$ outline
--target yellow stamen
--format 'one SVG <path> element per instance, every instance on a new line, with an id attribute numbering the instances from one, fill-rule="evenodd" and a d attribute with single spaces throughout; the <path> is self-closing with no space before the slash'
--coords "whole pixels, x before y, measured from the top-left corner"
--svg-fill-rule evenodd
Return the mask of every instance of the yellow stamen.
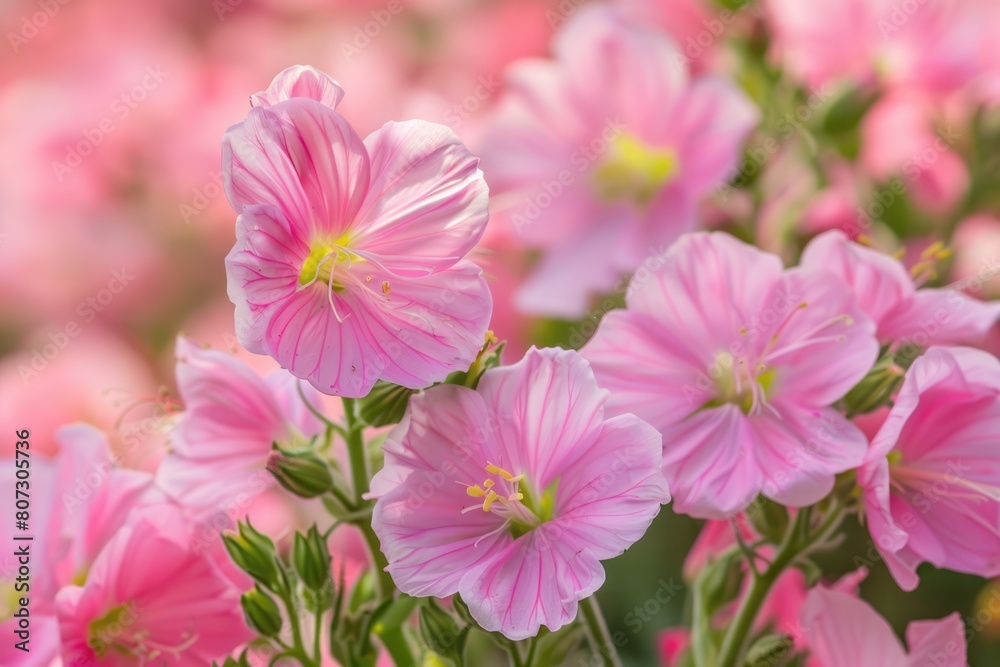
<path id="1" fill-rule="evenodd" d="M 678 160 L 676 152 L 672 149 L 650 146 L 637 137 L 624 133 L 610 143 L 607 156 L 594 170 L 592 174 L 593 185 L 601 198 L 611 201 L 629 200 L 638 205 L 647 205 L 678 172 Z"/>
<path id="2" fill-rule="evenodd" d="M 489 512 L 494 502 L 500 498 L 495 492 L 491 490 L 487 495 L 484 501 L 483 505 L 483 509 L 485 512 Z"/>
<path id="3" fill-rule="evenodd" d="M 478 498 L 486 495 L 486 491 L 477 485 L 478 486 L 473 486 L 467 487 L 467 494 L 472 497 Z"/>

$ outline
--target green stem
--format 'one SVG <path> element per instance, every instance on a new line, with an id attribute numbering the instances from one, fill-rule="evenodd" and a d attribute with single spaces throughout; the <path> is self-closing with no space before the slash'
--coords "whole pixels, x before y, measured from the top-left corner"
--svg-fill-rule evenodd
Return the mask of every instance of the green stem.
<path id="1" fill-rule="evenodd" d="M 352 485 L 357 506 L 361 506 L 364 502 L 363 495 L 368 491 L 369 483 L 366 454 L 364 449 L 363 426 L 356 417 L 356 407 L 354 399 L 342 398 L 347 429 L 346 445 L 348 452 L 352 478 Z"/>
<path id="2" fill-rule="evenodd" d="M 827 539 L 840 524 L 844 509 L 838 504 L 834 504 L 822 523 L 814 533 L 810 531 L 812 508 L 803 508 L 797 513 L 794 524 L 788 529 L 774 557 L 766 570 L 752 578 L 750 589 L 742 601 L 736 615 L 724 639 L 718 663 L 719 667 L 739 667 L 742 662 L 751 630 L 762 606 L 773 586 L 782 573 L 799 558 Z"/>
<path id="3" fill-rule="evenodd" d="M 371 504 L 362 497 L 369 491 L 369 481 L 363 435 L 364 424 L 357 419 L 355 409 L 355 399 L 343 398 L 343 402 L 348 436 L 346 440 L 357 509 L 366 508 Z M 376 578 L 377 590 L 380 602 L 392 598 L 395 587 L 393 580 L 385 569 L 388 565 L 377 538 L 371 525 L 370 516 L 362 515 L 352 522 L 361 532 L 368 548 Z"/>
<path id="4" fill-rule="evenodd" d="M 605 667 L 622 667 L 616 648 L 612 640 L 602 613 L 595 596 L 593 595 L 580 603 L 580 608 L 585 625 L 587 636 L 595 655 L 601 659 L 601 664 Z"/>

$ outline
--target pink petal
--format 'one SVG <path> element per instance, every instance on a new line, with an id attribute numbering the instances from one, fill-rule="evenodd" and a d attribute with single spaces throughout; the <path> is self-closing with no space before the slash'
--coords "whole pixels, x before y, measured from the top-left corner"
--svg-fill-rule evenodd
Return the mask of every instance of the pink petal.
<path id="1" fill-rule="evenodd" d="M 768 350 L 776 371 L 773 391 L 775 395 L 793 397 L 798 405 L 826 406 L 836 402 L 866 376 L 878 358 L 880 347 L 875 335 L 875 324 L 858 306 L 850 289 L 830 273 L 818 270 L 794 269 L 788 271 L 767 297 L 778 313 L 762 313 L 762 321 L 774 323 L 770 326 L 763 326 L 755 332 L 758 345 Z"/>
<path id="2" fill-rule="evenodd" d="M 250 95 L 251 105 L 255 107 L 269 107 L 289 99 L 299 97 L 313 99 L 335 110 L 344 96 L 344 91 L 339 83 L 324 73 L 310 66 L 295 65 L 287 68 L 274 77 L 267 90 Z"/>
<path id="3" fill-rule="evenodd" d="M 817 662 L 824 667 L 856 667 L 870 664 L 882 667 L 904 667 L 908 664 L 902 645 L 887 622 L 868 605 L 855 597 L 818 587 L 808 593 L 802 612 L 802 624 L 806 631 L 809 647 Z"/>
<path id="4" fill-rule="evenodd" d="M 776 402 L 773 406 L 780 415 L 764 414 L 750 420 L 753 433 L 753 443 L 747 443 L 756 457 L 763 483 L 763 494 L 781 504 L 796 507 L 804 507 L 818 502 L 832 491 L 836 475 L 859 466 L 866 455 L 868 442 L 862 432 L 833 408 L 810 409 Z"/>
<path id="5" fill-rule="evenodd" d="M 663 471 L 674 499 L 673 511 L 701 518 L 730 518 L 751 503 L 761 490 L 762 480 L 752 453 L 747 447 L 752 436 L 747 419 L 736 405 L 728 404 L 720 407 L 702 410 L 675 425 L 662 428 L 664 448 Z"/>
<path id="6" fill-rule="evenodd" d="M 936 667 L 967 667 L 966 628 L 958 613 L 954 613 L 939 620 L 914 621 L 907 627 L 906 636 L 910 651 L 908 667 L 925 667 L 929 665 Z"/>
<path id="7" fill-rule="evenodd" d="M 841 231 L 829 231 L 814 238 L 805 248 L 800 263 L 803 267 L 828 271 L 838 276 L 854 290 L 859 306 L 878 324 L 880 338 L 885 339 L 886 335 L 882 330 L 883 324 L 898 306 L 907 302 L 913 297 L 915 291 L 912 280 L 900 262 L 889 256 L 851 241 Z"/>
<path id="8" fill-rule="evenodd" d="M 319 102 L 305 98 L 294 98 L 270 107 L 252 109 L 244 122 L 229 128 L 223 141 L 224 181 L 231 205 L 241 214 L 246 206 L 270 205 L 282 210 L 297 239 L 309 244 L 317 235 L 336 240 L 348 229 L 359 209 L 368 189 L 370 165 L 368 155 L 362 140 L 344 118 Z"/>
<path id="9" fill-rule="evenodd" d="M 669 119 L 669 126 L 678 140 L 678 163 L 685 187 L 689 192 L 700 194 L 712 191 L 729 180 L 732 173 L 738 166 L 742 155 L 739 148 L 760 121 L 760 112 L 750 99 L 727 79 L 712 76 L 700 78 L 692 82 L 683 99 L 677 102 L 673 113 Z"/>
<path id="10" fill-rule="evenodd" d="M 487 426 L 495 420 L 477 393 L 469 389 L 453 385 L 442 385 L 411 398 L 407 419 L 393 431 L 385 445 L 386 465 L 373 479 L 372 488 L 378 498 L 373 517 L 373 526 L 390 564 L 389 570 L 400 589 L 412 595 L 443 597 L 455 593 L 463 575 L 511 542 L 510 531 L 496 531 L 504 522 L 498 515 L 478 510 L 462 513 L 464 508 L 476 505 L 476 500 L 467 495 L 465 486 L 479 484 L 486 477 L 485 466 L 497 453 Z"/>
<path id="11" fill-rule="evenodd" d="M 740 330 L 751 325 L 766 306 L 766 299 L 773 286 L 781 277 L 783 269 L 780 259 L 721 232 L 685 235 L 669 249 L 661 269 L 653 271 L 649 279 L 630 286 L 626 296 L 629 310 L 648 314 L 661 322 L 668 323 L 687 340 L 696 342 L 705 352 L 705 360 L 710 363 L 716 353 L 740 335 Z"/>
<path id="12" fill-rule="evenodd" d="M 655 429 L 632 415 L 623 415 L 607 421 L 597 439 L 587 450 L 578 452 L 573 465 L 560 477 L 555 511 L 563 539 L 572 539 L 577 545 L 585 545 L 596 558 L 603 560 L 617 556 L 641 538 L 663 504 L 669 502 L 669 494 L 660 469 L 662 458 L 662 438 Z"/>
<path id="13" fill-rule="evenodd" d="M 573 621 L 577 614 L 578 601 L 587 598 L 604 583 L 605 573 L 598 559 L 587 549 L 561 538 L 558 529 L 551 524 L 543 524 L 520 538 L 495 555 L 482 567 L 467 573 L 459 585 L 459 591 L 477 622 L 486 630 L 500 632 L 510 639 L 519 640 L 535 636 L 543 624 L 553 632 Z"/>
<path id="14" fill-rule="evenodd" d="M 369 190 L 358 214 L 352 243 L 369 252 L 379 255 L 392 271 L 420 274 L 449 268 L 465 256 L 481 238 L 488 219 L 488 188 L 475 158 L 453 132 L 445 126 L 417 120 L 398 123 L 390 122 L 364 140 L 371 159 L 371 178 Z"/>
<path id="15" fill-rule="evenodd" d="M 452 372 L 468 369 L 482 347 L 492 312 L 492 298 L 480 268 L 465 259 L 448 269 L 420 277 L 400 277 L 373 266 L 357 266 L 356 273 L 365 275 L 363 282 L 349 288 L 344 297 L 357 311 L 357 327 L 362 331 L 381 363 L 380 378 L 417 390 L 443 380 Z"/>
<path id="16" fill-rule="evenodd" d="M 581 353 L 591 364 L 599 383 L 612 392 L 607 405 L 614 414 L 633 413 L 660 429 L 682 420 L 713 398 L 713 381 L 702 371 L 698 351 L 690 349 L 682 332 L 676 331 L 673 322 L 666 326 L 648 314 L 616 309 L 606 315 L 593 338 L 582 348 Z"/>
<path id="17" fill-rule="evenodd" d="M 883 324 L 884 337 L 905 341 L 923 348 L 934 344 L 941 345 L 967 343 L 981 343 L 1000 317 L 1000 302 L 984 302 L 971 298 L 959 291 L 948 289 L 919 289 L 911 300 L 892 313 Z"/>
<path id="18" fill-rule="evenodd" d="M 584 316 L 594 294 L 610 291 L 617 281 L 620 288 L 626 283 L 620 277 L 632 267 L 623 254 L 623 242 L 628 234 L 617 224 L 600 224 L 584 233 L 576 234 L 548 252 L 539 262 L 533 273 L 517 293 L 517 307 L 524 312 L 541 314 L 575 320 Z M 631 215 L 626 209 L 620 215 Z"/>
<path id="19" fill-rule="evenodd" d="M 600 435 L 604 418 L 604 404 L 609 393 L 599 389 L 589 364 L 576 352 L 554 348 L 538 349 L 531 347 L 520 362 L 493 370 L 481 379 L 478 390 L 489 409 L 505 418 L 497 422 L 496 435 L 504 456 L 502 464 L 515 474 L 524 473 L 540 493 L 575 463 L 577 455 L 591 446 Z"/>

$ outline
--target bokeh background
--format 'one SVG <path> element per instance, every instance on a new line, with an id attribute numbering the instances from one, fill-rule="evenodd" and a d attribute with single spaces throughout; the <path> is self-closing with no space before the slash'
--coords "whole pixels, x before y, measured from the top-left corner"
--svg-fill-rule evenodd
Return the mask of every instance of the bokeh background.
<path id="1" fill-rule="evenodd" d="M 272 363 L 237 349 L 222 260 L 233 243 L 235 217 L 221 188 L 220 141 L 225 129 L 245 117 L 249 97 L 288 64 L 310 64 L 333 75 L 348 92 L 340 110 L 364 136 L 389 120 L 420 118 L 450 125 L 475 152 L 504 87 L 504 69 L 519 58 L 548 56 L 552 34 L 585 0 L 3 0 L 0 4 L 0 401 L 1 432 L 30 427 L 37 456 L 56 456 L 55 428 L 83 420 L 107 430 L 127 464 L 152 470 L 165 449 L 165 431 L 178 407 L 173 386 L 173 344 L 177 332 L 238 354 L 264 370 Z M 832 3 L 689 0 L 623 0 L 618 4 L 672 35 L 696 71 L 722 73 L 743 88 L 761 108 L 764 121 L 748 143 L 746 159 L 733 184 L 704 202 L 702 218 L 794 260 L 804 238 L 831 227 L 862 231 L 906 251 L 942 238 L 954 251 L 937 283 L 982 277 L 982 297 L 1000 295 L 1000 180 L 1000 41 L 1000 15 L 995 0 L 842 0 Z M 608 583 L 599 594 L 610 624 L 629 638 L 621 652 L 631 664 L 656 664 L 657 632 L 684 620 L 685 606 L 681 565 L 699 524 L 665 511 L 637 547 L 608 565 Z M 972 665 L 1000 665 L 1000 621 L 987 610 L 1000 585 L 953 573 L 925 571 L 918 591 L 904 595 L 869 553 L 869 538 L 859 529 L 827 564 L 833 574 L 868 565 L 872 571 L 862 594 L 901 631 L 910 620 L 961 612 L 970 628 Z M 529 344 L 581 346 L 606 307 L 575 323 L 520 313 L 514 295 L 537 256 L 521 242 L 500 207 L 475 258 L 488 271 L 497 304 L 494 329 L 509 342 L 508 359 L 516 359 Z"/>

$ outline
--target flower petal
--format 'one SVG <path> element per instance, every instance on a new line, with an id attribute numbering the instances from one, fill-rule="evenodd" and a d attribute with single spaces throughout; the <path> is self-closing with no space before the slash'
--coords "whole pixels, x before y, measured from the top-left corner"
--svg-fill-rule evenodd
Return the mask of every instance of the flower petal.
<path id="1" fill-rule="evenodd" d="M 479 484 L 486 475 L 485 466 L 494 457 L 495 447 L 489 427 L 495 420 L 478 394 L 471 389 L 453 385 L 441 385 L 411 398 L 406 420 L 391 433 L 384 446 L 386 465 L 372 480 L 373 494 L 378 497 L 372 522 L 390 564 L 389 570 L 400 589 L 411 595 L 443 597 L 455 593 L 462 575 L 512 542 L 509 531 L 498 531 L 504 520 L 496 514 L 482 511 L 462 512 L 464 508 L 476 505 L 476 500 L 468 496 L 465 486 Z"/>
<path id="2" fill-rule="evenodd" d="M 392 271 L 417 275 L 450 267 L 464 257 L 480 240 L 488 219 L 488 187 L 478 166 L 479 160 L 470 153 L 454 132 L 445 126 L 418 120 L 390 122 L 364 140 L 371 159 L 371 180 L 369 190 L 352 229 L 352 243 L 365 250 L 377 254 Z"/>
<path id="3" fill-rule="evenodd" d="M 332 109 L 312 99 L 293 98 L 271 107 L 252 108 L 245 121 L 230 128 L 223 139 L 223 162 L 224 182 L 231 205 L 240 214 L 246 206 L 271 205 L 282 211 L 299 239 L 309 243 L 319 236 L 332 241 L 341 237 L 355 217 L 367 192 L 370 168 L 368 154 L 361 139 L 345 119 Z"/>
<path id="4" fill-rule="evenodd" d="M 617 556 L 641 538 L 663 504 L 669 502 L 669 493 L 661 471 L 662 457 L 662 438 L 656 429 L 632 415 L 624 415 L 608 420 L 593 445 L 585 451 L 579 451 L 572 466 L 560 479 L 556 501 L 556 525 L 550 530 L 563 529 L 564 539 L 571 538 L 577 544 L 586 546 L 597 559 L 604 560 Z"/>
<path id="5" fill-rule="evenodd" d="M 687 417 L 713 398 L 713 383 L 698 364 L 699 352 L 689 348 L 688 339 L 670 323 L 665 325 L 648 314 L 618 309 L 606 315 L 593 338 L 582 348 L 581 353 L 591 364 L 599 383 L 611 391 L 607 409 L 614 414 L 634 413 L 660 430 Z"/>
<path id="6" fill-rule="evenodd" d="M 729 518 L 748 506 L 759 494 L 763 482 L 752 453 L 748 448 L 752 436 L 747 420 L 736 405 L 729 404 L 697 412 L 682 422 L 662 429 L 664 448 L 663 471 L 674 499 L 673 511 L 699 518 Z"/>
<path id="7" fill-rule="evenodd" d="M 576 352 L 554 348 L 538 349 L 531 347 L 520 362 L 492 370 L 481 379 L 478 389 L 488 408 L 496 414 L 506 416 L 497 423 L 497 438 L 504 454 L 503 466 L 511 466 L 514 474 L 525 473 L 541 492 L 573 464 L 577 455 L 591 446 L 601 432 L 608 391 L 599 389 L 589 364 Z"/>
<path id="8" fill-rule="evenodd" d="M 249 98 L 253 107 L 263 107 L 272 106 L 292 98 L 302 97 L 315 100 L 334 110 L 346 94 L 340 84 L 324 73 L 310 66 L 295 65 L 287 68 L 275 76 L 266 90 L 254 94 Z"/>
<path id="9" fill-rule="evenodd" d="M 468 369 L 482 347 L 492 312 L 492 297 L 480 268 L 465 259 L 448 269 L 420 277 L 400 277 L 372 265 L 358 266 L 354 270 L 365 278 L 345 292 L 345 297 L 358 312 L 358 318 L 382 365 L 381 378 L 416 390 L 443 380 L 452 372 Z"/>
<path id="10" fill-rule="evenodd" d="M 826 589 L 821 586 L 812 590 L 807 596 L 802 611 L 802 625 L 806 632 L 809 647 L 816 660 L 824 667 L 857 667 L 861 665 L 878 665 L 882 667 L 906 667 L 907 660 L 902 646 L 889 624 L 866 603 L 855 597 Z"/>
<path id="11" fill-rule="evenodd" d="M 510 544 L 481 567 L 466 574 L 459 585 L 459 591 L 477 622 L 488 631 L 497 631 L 516 641 L 535 636 L 543 624 L 553 632 L 573 621 L 577 615 L 578 601 L 587 598 L 603 584 L 606 575 L 598 559 L 586 548 L 561 538 L 558 530 L 546 523 Z"/>

